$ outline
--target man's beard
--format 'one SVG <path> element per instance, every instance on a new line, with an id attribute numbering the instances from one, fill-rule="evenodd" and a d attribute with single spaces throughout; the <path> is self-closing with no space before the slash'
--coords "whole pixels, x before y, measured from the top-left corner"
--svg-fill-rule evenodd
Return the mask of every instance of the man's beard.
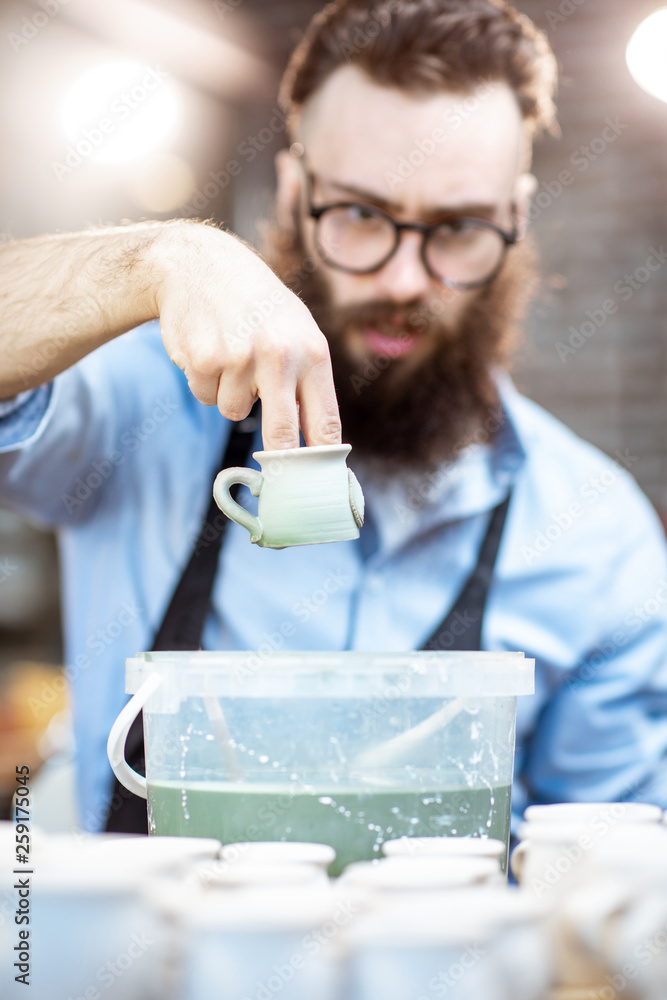
<path id="1" fill-rule="evenodd" d="M 457 294 L 445 291 L 428 302 L 417 301 L 400 306 L 387 300 L 341 308 L 333 305 L 322 271 L 327 265 L 308 257 L 298 230 L 287 233 L 272 225 L 265 230 L 265 255 L 280 278 L 302 297 L 328 340 L 344 438 L 353 446 L 355 456 L 374 460 L 379 472 L 394 473 L 397 465 L 405 471 L 424 473 L 454 459 L 466 443 L 489 441 L 498 427 L 498 394 L 493 371 L 507 367 L 519 339 L 518 330 L 535 282 L 535 250 L 525 241 L 510 250 L 498 276 L 476 294 L 454 326 L 440 318 L 444 296 Z M 351 328 L 375 327 L 384 330 L 395 322 L 400 333 L 415 333 L 419 337 L 418 350 L 426 337 L 432 350 L 416 364 L 408 357 L 371 356 L 362 361 L 351 356 L 345 342 L 345 331 Z"/>

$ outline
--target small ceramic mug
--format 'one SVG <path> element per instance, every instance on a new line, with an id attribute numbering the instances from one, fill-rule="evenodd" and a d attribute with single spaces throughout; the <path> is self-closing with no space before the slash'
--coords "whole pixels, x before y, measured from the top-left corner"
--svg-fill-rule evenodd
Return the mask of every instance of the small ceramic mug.
<path id="1" fill-rule="evenodd" d="M 361 488 L 353 472 L 347 468 L 346 458 L 352 448 L 349 444 L 316 446 L 282 450 L 253 452 L 262 471 L 246 468 L 223 469 L 216 478 L 213 491 L 216 502 L 225 514 L 248 530 L 251 541 L 263 547 L 280 548 L 297 545 L 358 539 L 364 516 L 364 500 Z M 258 499 L 258 516 L 254 516 L 235 501 L 230 494 L 230 487 L 236 483 L 245 484 Z"/>

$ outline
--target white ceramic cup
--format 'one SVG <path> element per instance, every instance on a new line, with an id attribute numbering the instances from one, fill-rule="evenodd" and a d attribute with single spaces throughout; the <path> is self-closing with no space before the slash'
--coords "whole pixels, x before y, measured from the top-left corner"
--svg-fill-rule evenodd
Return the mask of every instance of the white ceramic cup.
<path id="1" fill-rule="evenodd" d="M 556 887 L 562 888 L 562 884 L 571 884 L 572 878 L 576 879 L 580 861 L 601 847 L 613 832 L 626 828 L 658 827 L 663 812 L 656 806 L 640 803 L 561 803 L 530 806 L 524 813 L 525 821 L 519 828 L 520 842 L 513 852 L 510 867 L 521 886 L 529 888 L 539 896 Z"/>
<path id="2" fill-rule="evenodd" d="M 326 871 L 336 857 L 335 849 L 327 844 L 283 841 L 255 841 L 253 842 L 236 842 L 223 845 L 219 852 L 219 858 L 229 865 L 238 864 L 299 864 L 314 865 Z"/>
<path id="3" fill-rule="evenodd" d="M 238 1000 L 243 997 L 279 998 L 283 1000 L 336 1000 L 336 969 L 325 938 L 328 932 L 338 933 L 340 916 L 346 919 L 345 911 L 337 912 L 331 892 L 324 883 L 311 883 L 310 887 L 293 885 L 260 889 L 229 887 L 227 892 L 209 892 L 195 887 L 162 899 L 163 908 L 172 914 L 178 930 L 181 965 L 176 995 L 182 1000 Z M 293 871 L 306 870 L 304 866 L 291 865 Z"/>
<path id="4" fill-rule="evenodd" d="M 595 832 L 584 824 L 570 824 L 524 823 L 519 828 L 520 842 L 511 855 L 510 867 L 521 888 L 531 891 L 540 899 L 555 889 L 561 890 L 576 877 L 581 860 L 594 848 L 606 831 Z"/>
<path id="5" fill-rule="evenodd" d="M 144 1000 L 148 997 L 165 995 L 165 928 L 161 919 L 146 902 L 145 893 L 155 872 L 104 857 L 102 852 L 81 846 L 75 837 L 45 835 L 26 875 L 30 896 L 28 954 L 27 964 L 13 948 L 19 944 L 18 925 L 4 917 L 0 929 L 0 980 L 3 1000 L 13 1000 L 24 995 L 32 1000 L 44 1000 L 104 996 L 104 1000 Z M 16 906 L 19 899 L 17 890 L 12 888 L 19 877 L 6 867 L 0 870 L 0 897 Z M 27 989 L 14 978 L 20 971 L 12 966 L 16 960 L 29 965 L 29 984 Z"/>
<path id="6" fill-rule="evenodd" d="M 349 444 L 317 446 L 274 451 L 259 451 L 252 454 L 262 470 L 236 467 L 222 470 L 216 478 L 213 491 L 216 502 L 225 514 L 248 530 L 251 541 L 263 547 L 283 548 L 288 546 L 357 539 L 364 517 L 364 498 L 358 481 L 346 464 L 346 458 L 352 448 Z M 258 516 L 254 516 L 231 497 L 229 488 L 236 483 L 245 484 L 258 499 Z"/>
<path id="7" fill-rule="evenodd" d="M 507 850 L 504 842 L 496 839 L 466 836 L 466 837 L 404 837 L 386 841 L 382 845 L 383 854 L 387 857 L 436 858 L 467 857 L 489 857 L 500 861 Z"/>
<path id="8" fill-rule="evenodd" d="M 621 826 L 613 830 L 582 861 L 576 884 L 558 898 L 553 913 L 551 939 L 560 987 L 588 987 L 590 995 L 602 997 L 611 996 L 610 985 L 614 988 L 616 997 L 640 997 L 644 1000 L 663 1000 L 667 981 L 667 954 L 664 947 L 667 940 L 667 832 L 661 824 L 644 823 Z"/>
<path id="9" fill-rule="evenodd" d="M 226 889 L 234 887 L 282 888 L 293 886 L 301 887 L 326 882 L 326 875 L 320 867 L 308 864 L 252 863 L 248 862 L 236 865 L 229 865 L 225 860 L 216 860 L 199 865 L 196 871 L 196 877 L 202 886 L 209 889 L 221 888 Z"/>
<path id="10" fill-rule="evenodd" d="M 524 813 L 524 820 L 530 824 L 538 823 L 575 825 L 581 823 L 590 824 L 596 821 L 607 822 L 612 826 L 634 823 L 657 823 L 661 821 L 663 813 L 659 806 L 644 803 L 632 802 L 575 803 L 562 803 L 542 804 L 529 806 Z"/>
<path id="11" fill-rule="evenodd" d="M 393 893 L 434 891 L 467 886 L 489 885 L 499 883 L 502 878 L 497 860 L 486 857 L 449 857 L 409 858 L 404 856 L 385 858 L 381 860 L 356 862 L 349 865 L 340 877 L 340 884 L 346 887 L 365 889 L 374 892 Z"/>
<path id="12" fill-rule="evenodd" d="M 398 1000 L 445 997 L 457 1000 L 544 1000 L 552 974 L 544 924 L 545 909 L 534 900 L 503 887 L 482 885 L 474 888 L 452 888 L 443 893 L 419 892 L 383 897 L 380 904 L 359 914 L 355 921 L 341 929 L 342 961 L 347 989 L 339 995 L 360 1000 Z"/>

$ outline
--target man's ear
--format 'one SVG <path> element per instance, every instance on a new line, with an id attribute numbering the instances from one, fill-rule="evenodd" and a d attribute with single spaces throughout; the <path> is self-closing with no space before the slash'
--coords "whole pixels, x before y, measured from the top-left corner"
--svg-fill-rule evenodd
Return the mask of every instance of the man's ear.
<path id="1" fill-rule="evenodd" d="M 514 193 L 514 202 L 516 210 L 516 214 L 518 234 L 520 239 L 524 237 L 527 231 L 529 216 L 529 212 L 533 196 L 537 190 L 538 184 L 537 178 L 531 173 L 526 172 L 519 175 L 515 184 Z"/>
<path id="2" fill-rule="evenodd" d="M 282 149 L 275 155 L 275 165 L 277 177 L 276 202 L 276 214 L 279 227 L 289 231 L 294 227 L 294 219 L 301 194 L 302 172 L 299 162 L 288 149 Z"/>

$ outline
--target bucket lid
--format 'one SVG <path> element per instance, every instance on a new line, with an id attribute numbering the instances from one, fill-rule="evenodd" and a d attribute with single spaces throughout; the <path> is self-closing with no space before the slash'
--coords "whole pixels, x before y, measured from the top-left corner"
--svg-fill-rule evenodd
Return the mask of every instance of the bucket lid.
<path id="1" fill-rule="evenodd" d="M 169 695 L 181 697 L 209 695 L 240 698 L 361 698 L 376 695 L 379 682 L 386 691 L 395 686 L 398 698 L 514 696 L 534 693 L 534 660 L 525 658 L 523 652 L 461 652 L 447 651 L 381 652 L 357 652 L 153 651 L 139 653 L 126 660 L 126 692 L 134 694 L 151 674 L 156 673 L 165 681 Z"/>

